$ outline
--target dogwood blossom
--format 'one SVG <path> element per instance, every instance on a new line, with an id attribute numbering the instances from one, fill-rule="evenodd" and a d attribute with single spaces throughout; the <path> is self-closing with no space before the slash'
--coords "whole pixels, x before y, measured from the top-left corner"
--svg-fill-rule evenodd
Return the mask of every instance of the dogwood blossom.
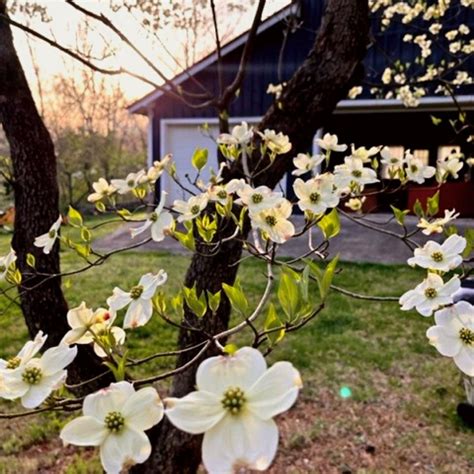
<path id="1" fill-rule="evenodd" d="M 399 301 L 402 310 L 406 311 L 415 308 L 422 316 L 431 316 L 434 311 L 445 305 L 453 304 L 453 294 L 461 288 L 461 282 L 457 276 L 452 277 L 448 282 L 444 283 L 443 279 L 437 274 L 429 272 L 427 278 L 413 289 L 408 291 L 400 297 Z"/>
<path id="2" fill-rule="evenodd" d="M 437 270 L 446 272 L 452 270 L 461 264 L 463 260 L 461 254 L 464 250 L 466 246 L 466 239 L 456 234 L 453 234 L 445 240 L 443 244 L 440 244 L 434 241 L 429 241 L 421 248 L 416 248 L 414 251 L 414 257 L 408 258 L 407 263 L 412 266 L 416 265 L 426 269 Z"/>
<path id="3" fill-rule="evenodd" d="M 162 190 L 160 202 L 153 212 L 149 215 L 145 222 L 139 227 L 131 229 L 131 237 L 133 238 L 149 229 L 151 232 L 151 237 L 153 241 L 158 242 L 163 241 L 166 235 L 172 230 L 174 223 L 173 217 L 171 213 L 163 210 L 165 204 L 167 192 L 163 191 Z"/>
<path id="4" fill-rule="evenodd" d="M 312 171 L 324 161 L 325 156 L 320 154 L 310 156 L 304 153 L 300 153 L 293 159 L 293 163 L 296 168 L 291 175 L 300 176 L 307 173 Z"/>
<path id="5" fill-rule="evenodd" d="M 50 395 L 52 391 L 58 389 L 65 381 L 67 374 L 65 367 L 71 363 L 77 354 L 77 348 L 71 348 L 64 344 L 60 344 L 45 351 L 41 358 L 32 357 L 25 363 L 20 363 L 17 367 L 12 370 L 7 370 L 3 372 L 3 381 L 5 388 L 1 396 L 8 399 L 14 399 L 21 398 L 22 405 L 26 408 L 34 408 L 40 405 Z M 32 348 L 37 351 L 38 344 Z"/>
<path id="6" fill-rule="evenodd" d="M 83 415 L 66 424 L 60 433 L 60 437 L 65 444 L 71 444 L 79 446 L 95 446 L 100 448 L 100 457 L 103 468 L 109 474 L 118 474 L 135 464 L 144 462 L 151 455 L 151 444 L 144 432 L 159 423 L 163 416 L 163 406 L 158 394 L 154 388 L 148 387 L 136 391 L 131 383 L 124 381 L 112 384 L 108 387 L 86 397 L 83 404 Z"/>
<path id="7" fill-rule="evenodd" d="M 197 390 L 181 398 L 166 398 L 165 403 L 165 413 L 169 420 L 179 429 L 192 434 L 204 434 L 202 446 L 202 458 L 205 467 L 210 474 L 220 474 L 236 472 L 243 468 L 263 471 L 269 467 L 276 453 L 278 442 L 278 429 L 273 417 L 287 410 L 294 404 L 302 384 L 299 372 L 289 362 L 278 362 L 268 369 L 265 359 L 258 350 L 249 347 L 245 347 L 238 350 L 234 355 L 211 357 L 200 364 L 196 376 Z"/>
<path id="8" fill-rule="evenodd" d="M 454 305 L 436 312 L 434 317 L 436 325 L 429 328 L 426 334 L 430 342 L 442 355 L 453 358 L 454 362 L 461 371 L 471 377 L 474 377 L 474 307 L 466 301 L 460 301 Z"/>
<path id="9" fill-rule="evenodd" d="M 154 184 L 161 176 L 163 172 L 169 168 L 172 161 L 172 154 L 168 154 L 160 161 L 154 161 L 152 166 L 148 169 L 146 175 L 144 175 L 140 178 L 140 182 L 147 182 L 150 184 Z"/>
<path id="10" fill-rule="evenodd" d="M 262 134 L 262 132 L 258 132 L 261 137 L 265 143 L 272 152 L 276 154 L 284 154 L 290 151 L 292 147 L 289 137 L 281 132 L 277 133 L 273 130 L 266 129 Z"/>
<path id="11" fill-rule="evenodd" d="M 405 161 L 406 167 L 405 169 L 408 180 L 413 181 L 419 184 L 424 183 L 425 179 L 428 179 L 434 176 L 436 172 L 436 168 L 424 164 L 422 160 L 418 158 L 416 158 L 408 151 L 405 156 Z"/>
<path id="12" fill-rule="evenodd" d="M 389 147 L 383 147 L 380 152 L 381 158 L 381 164 L 387 166 L 390 172 L 395 172 L 402 168 L 404 163 L 405 159 L 404 157 L 400 157 L 393 154 L 392 153 Z"/>
<path id="13" fill-rule="evenodd" d="M 112 186 L 116 189 L 118 193 L 122 195 L 134 190 L 136 188 L 141 184 L 141 180 L 146 176 L 145 170 L 141 170 L 136 173 L 129 173 L 125 179 L 112 179 L 111 182 Z"/>
<path id="14" fill-rule="evenodd" d="M 362 210 L 364 202 L 366 201 L 366 196 L 359 198 L 351 198 L 343 205 L 348 208 L 355 212 L 358 212 Z"/>
<path id="15" fill-rule="evenodd" d="M 175 200 L 173 204 L 173 210 L 181 215 L 177 217 L 178 222 L 182 222 L 192 220 L 199 216 L 201 212 L 205 209 L 208 203 L 208 195 L 205 193 L 196 196 L 192 196 L 188 201 Z"/>
<path id="16" fill-rule="evenodd" d="M 0 358 L 0 370 L 12 370 L 18 367 L 23 366 L 29 362 L 41 349 L 46 341 L 47 337 L 42 331 L 39 331 L 33 340 L 27 341 L 23 347 L 16 356 L 6 360 Z"/>
<path id="17" fill-rule="evenodd" d="M 448 176 L 452 176 L 454 179 L 458 179 L 458 172 L 463 168 L 463 163 L 461 159 L 464 155 L 457 153 L 453 153 L 437 161 L 437 182 L 444 182 Z"/>
<path id="18" fill-rule="evenodd" d="M 264 209 L 258 212 L 250 214 L 252 227 L 262 230 L 267 234 L 269 239 L 276 243 L 283 243 L 290 239 L 295 233 L 295 229 L 292 223 L 287 219 L 290 217 L 292 210 L 292 205 L 287 199 L 282 198 L 275 207 Z"/>
<path id="19" fill-rule="evenodd" d="M 376 172 L 372 169 L 363 166 L 362 160 L 358 158 L 346 157 L 344 161 L 344 164 L 335 166 L 334 173 L 334 177 L 335 185 L 340 188 L 344 188 L 353 184 L 360 186 L 364 186 L 364 185 L 378 182 Z"/>
<path id="20" fill-rule="evenodd" d="M 359 147 L 356 149 L 353 144 L 351 147 L 351 157 L 360 159 L 363 163 L 367 163 L 370 162 L 371 157 L 375 155 L 381 150 L 381 146 L 375 146 L 371 147 L 368 149 L 364 147 Z"/>
<path id="21" fill-rule="evenodd" d="M 455 209 L 451 210 L 445 210 L 444 217 L 435 219 L 429 222 L 426 218 L 421 218 L 419 224 L 418 222 L 417 227 L 423 229 L 422 233 L 426 235 L 430 235 L 434 233 L 439 233 L 443 232 L 443 229 L 445 225 L 458 217 L 460 213 L 455 213 Z"/>
<path id="22" fill-rule="evenodd" d="M 230 134 L 226 133 L 220 134 L 217 139 L 217 143 L 225 145 L 242 146 L 248 145 L 248 143 L 252 140 L 254 132 L 252 127 L 249 127 L 247 122 L 244 121 L 239 125 L 234 126 Z"/>
<path id="23" fill-rule="evenodd" d="M 321 148 L 328 151 L 343 152 L 347 149 L 347 145 L 343 144 L 338 144 L 338 139 L 337 135 L 332 135 L 329 133 L 325 133 L 322 139 L 317 137 L 316 144 Z"/>
<path id="24" fill-rule="evenodd" d="M 236 192 L 240 199 L 235 203 L 247 205 L 250 213 L 257 213 L 265 209 L 275 206 L 284 199 L 281 192 L 276 192 L 264 185 L 254 188 L 247 184 L 243 184 Z"/>
<path id="25" fill-rule="evenodd" d="M 167 279 L 167 273 L 161 270 L 156 274 L 148 273 L 141 277 L 139 283 L 127 292 L 115 286 L 112 296 L 107 299 L 107 303 L 112 311 L 118 311 L 128 306 L 123 325 L 124 328 L 134 328 L 145 325 L 152 316 L 153 310 L 152 299 L 156 291 L 157 287 L 163 285 Z"/>
<path id="26" fill-rule="evenodd" d="M 89 202 L 94 203 L 99 201 L 106 197 L 109 197 L 117 191 L 115 187 L 107 182 L 104 178 L 99 178 L 99 180 L 93 183 L 92 186 L 95 192 L 91 194 L 87 198 Z"/>
<path id="27" fill-rule="evenodd" d="M 17 260 L 16 253 L 13 249 L 10 249 L 9 253 L 7 255 L 0 257 L 0 281 L 4 280 L 6 277 L 8 273 L 8 271 L 11 265 Z"/>
<path id="28" fill-rule="evenodd" d="M 59 229 L 62 223 L 62 217 L 61 214 L 51 227 L 48 232 L 39 236 L 35 238 L 34 244 L 36 247 L 43 248 L 43 252 L 46 254 L 49 254 L 57 239 L 59 234 Z"/>
<path id="29" fill-rule="evenodd" d="M 116 318 L 116 312 L 101 308 L 94 311 L 86 306 L 84 301 L 81 305 L 68 311 L 67 316 L 67 320 L 71 330 L 66 333 L 61 342 L 68 345 L 77 344 L 87 344 L 94 343 L 94 350 L 97 355 L 104 358 L 106 354 L 100 342 L 101 337 L 103 340 L 111 335 L 116 345 L 121 345 L 125 340 L 125 332 L 120 328 L 112 325 Z"/>
<path id="30" fill-rule="evenodd" d="M 299 200 L 298 203 L 299 208 L 303 211 L 310 211 L 315 214 L 323 213 L 329 208 L 333 208 L 337 206 L 339 202 L 339 197 L 334 186 L 334 178 L 332 174 L 326 173 L 308 180 L 306 182 L 299 178 L 295 180 L 293 187 L 295 193 Z"/>

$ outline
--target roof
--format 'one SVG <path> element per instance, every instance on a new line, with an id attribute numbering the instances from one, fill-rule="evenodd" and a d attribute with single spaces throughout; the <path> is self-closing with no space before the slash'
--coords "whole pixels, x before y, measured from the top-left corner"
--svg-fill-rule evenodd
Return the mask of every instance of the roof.
<path id="1" fill-rule="evenodd" d="M 217 51 L 214 51 L 192 66 L 172 78 L 171 81 L 176 85 L 180 84 L 190 77 L 198 73 L 217 61 Z M 135 102 L 128 107 L 129 112 L 146 115 L 153 103 L 165 93 L 162 89 L 156 89 Z M 298 6 L 294 2 L 271 15 L 261 23 L 256 33 L 259 34 L 273 26 L 288 16 L 297 12 Z M 249 32 L 247 31 L 242 34 L 222 47 L 221 54 L 224 56 L 245 44 L 247 40 Z"/>

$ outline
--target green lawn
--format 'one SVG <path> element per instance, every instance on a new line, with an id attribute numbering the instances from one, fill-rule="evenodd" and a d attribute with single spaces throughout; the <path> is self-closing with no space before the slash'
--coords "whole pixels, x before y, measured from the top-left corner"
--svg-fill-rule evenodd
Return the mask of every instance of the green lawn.
<path id="1" fill-rule="evenodd" d="M 390 396 L 397 399 L 404 416 L 414 417 L 434 429 L 424 431 L 422 436 L 429 436 L 430 446 L 441 452 L 451 451 L 469 462 L 474 461 L 474 444 L 465 442 L 470 434 L 455 417 L 455 407 L 463 395 L 458 373 L 450 361 L 441 357 L 427 344 L 425 333 L 432 319 L 399 311 L 397 303 L 370 302 L 353 299 L 333 292 L 323 313 L 302 330 L 288 335 L 269 357 L 271 361 L 283 359 L 292 361 L 302 372 L 305 385 L 302 396 L 308 403 L 316 402 L 322 390 L 337 395 L 342 387 L 349 387 L 353 393 L 350 402 L 362 406 Z M 81 455 L 70 454 L 65 468 L 64 454 L 57 442 L 48 444 L 48 440 L 55 437 L 62 423 L 61 416 L 50 414 L 27 419 L 0 422 L 0 473 L 19 472 L 37 472 L 46 466 L 46 472 L 62 472 L 77 473 L 100 472 L 95 461 L 86 463 Z M 143 273 L 164 268 L 169 275 L 166 291 L 173 292 L 179 288 L 188 262 L 187 257 L 159 253 L 130 252 L 116 256 L 94 271 L 69 278 L 65 290 L 71 307 L 84 300 L 91 306 L 104 305 L 114 286 L 131 287 Z M 404 266 L 342 263 L 341 272 L 334 277 L 336 284 L 352 291 L 377 295 L 399 295 L 419 281 L 421 274 Z M 138 358 L 153 352 L 172 349 L 176 338 L 175 330 L 162 322 L 155 316 L 148 325 L 129 334 L 130 357 Z M 19 310 L 12 309 L 0 317 L 0 357 L 7 357 L 16 353 L 28 336 Z M 259 263 L 246 260 L 241 266 L 239 278 L 254 303 L 264 288 L 264 267 Z M 136 372 L 137 376 L 171 367 L 172 359 L 159 359 Z M 63 253 L 63 270 L 77 268 L 78 261 L 68 253 Z M 19 404 L 0 403 L 1 411 L 21 409 Z M 242 334 L 234 342 L 243 344 L 250 339 L 250 334 Z M 7 237 L 1 237 L 0 248 L 8 247 Z M 59 470 L 52 469 L 55 464 L 62 465 Z M 318 292 L 313 288 L 316 302 Z"/>

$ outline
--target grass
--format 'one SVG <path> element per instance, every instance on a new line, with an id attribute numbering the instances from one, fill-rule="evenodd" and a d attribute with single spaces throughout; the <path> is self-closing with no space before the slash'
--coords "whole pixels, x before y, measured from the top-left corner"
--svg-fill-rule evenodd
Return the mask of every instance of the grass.
<path id="1" fill-rule="evenodd" d="M 426 341 L 425 333 L 432 321 L 412 312 L 401 313 L 397 303 L 370 302 L 353 299 L 332 291 L 324 311 L 301 331 L 288 335 L 269 357 L 270 361 L 282 359 L 291 360 L 301 371 L 306 385 L 301 397 L 309 403 L 315 403 L 324 391 L 336 399 L 342 387 L 350 388 L 354 404 L 371 404 L 388 396 L 396 398 L 401 415 L 413 418 L 433 428 L 422 432 L 434 449 L 451 453 L 471 462 L 474 458 L 474 445 L 464 441 L 470 433 L 458 420 L 455 414 L 455 405 L 464 398 L 458 374 L 451 361 L 441 357 Z M 86 457 L 75 452 L 66 457 L 55 439 L 65 417 L 55 414 L 47 414 L 31 418 L 0 422 L 0 473 L 19 472 L 37 472 L 45 465 L 48 472 L 66 472 L 70 474 L 101 472 L 93 452 L 85 450 Z M 164 268 L 169 274 L 166 290 L 170 294 L 179 289 L 188 261 L 187 257 L 159 253 L 129 252 L 114 257 L 93 271 L 80 274 L 65 281 L 65 292 L 71 307 L 83 301 L 94 307 L 104 305 L 114 286 L 130 288 L 143 273 Z M 335 277 L 336 284 L 352 291 L 377 295 L 398 296 L 420 280 L 421 274 L 405 266 L 341 263 L 341 270 Z M 164 323 L 155 316 L 148 325 L 129 334 L 128 344 L 131 357 L 138 358 L 157 351 L 174 349 L 176 337 L 175 329 Z M 13 309 L 0 317 L 0 357 L 7 357 L 16 353 L 28 336 L 20 311 Z M 242 265 L 239 274 L 242 285 L 254 303 L 264 289 L 264 267 L 259 263 L 246 260 Z M 301 449 L 331 428 L 326 421 L 315 421 L 308 432 L 300 433 L 296 430 L 289 437 L 290 448 Z M 138 376 L 169 368 L 173 363 L 173 359 L 158 359 L 134 373 Z M 77 268 L 77 258 L 63 252 L 63 270 Z M 412 432 L 398 438 L 396 449 L 401 449 L 413 443 Z M 0 411 L 20 409 L 20 405 L 4 402 L 0 404 Z M 243 345 L 250 340 L 250 332 L 238 336 L 236 342 Z M 8 248 L 8 236 L 0 236 L 0 249 Z M 344 419 L 334 419 L 334 426 L 344 426 Z M 312 287 L 316 302 L 318 292 Z M 52 470 L 59 463 L 61 470 Z"/>

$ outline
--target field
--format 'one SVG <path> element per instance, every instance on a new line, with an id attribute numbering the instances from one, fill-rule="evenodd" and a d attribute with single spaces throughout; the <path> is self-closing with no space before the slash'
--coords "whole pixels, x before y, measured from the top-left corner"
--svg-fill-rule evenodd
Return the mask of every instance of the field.
<path id="1" fill-rule="evenodd" d="M 456 404 L 463 400 L 461 378 L 451 361 L 440 356 L 426 341 L 425 332 L 432 320 L 415 314 L 399 312 L 397 303 L 373 302 L 353 299 L 333 292 L 324 311 L 303 330 L 287 336 L 269 357 L 271 362 L 282 359 L 290 360 L 301 370 L 305 386 L 295 407 L 279 419 L 283 442 L 272 471 L 276 473 L 343 472 L 468 472 L 474 469 L 474 448 L 471 431 L 462 425 L 456 414 Z M 62 448 L 56 436 L 66 417 L 55 414 L 44 415 L 0 422 L 0 473 L 101 473 L 94 449 Z M 84 301 L 93 306 L 104 305 L 114 286 L 129 287 L 144 273 L 164 268 L 169 274 L 167 292 L 179 289 L 188 261 L 188 257 L 157 253 L 130 252 L 116 256 L 92 272 L 80 274 L 63 282 L 71 307 Z M 343 263 L 334 281 L 337 285 L 356 292 L 388 296 L 398 296 L 419 281 L 421 274 L 407 267 Z M 128 335 L 132 357 L 141 357 L 150 353 L 173 348 L 176 335 L 174 329 L 154 317 L 150 323 Z M 10 309 L 0 316 L 0 358 L 15 354 L 28 336 L 19 309 Z M 263 289 L 264 270 L 261 264 L 246 260 L 239 271 L 242 285 L 255 303 Z M 134 373 L 138 376 L 171 367 L 173 359 L 161 359 Z M 63 270 L 77 268 L 77 259 L 63 252 Z M 19 404 L 1 402 L 0 412 L 21 410 Z M 1 236 L 0 244 L 2 250 L 8 247 L 8 236 Z M 250 335 L 243 334 L 235 342 L 243 345 Z M 166 394 L 167 384 L 156 386 L 162 395 Z"/>

